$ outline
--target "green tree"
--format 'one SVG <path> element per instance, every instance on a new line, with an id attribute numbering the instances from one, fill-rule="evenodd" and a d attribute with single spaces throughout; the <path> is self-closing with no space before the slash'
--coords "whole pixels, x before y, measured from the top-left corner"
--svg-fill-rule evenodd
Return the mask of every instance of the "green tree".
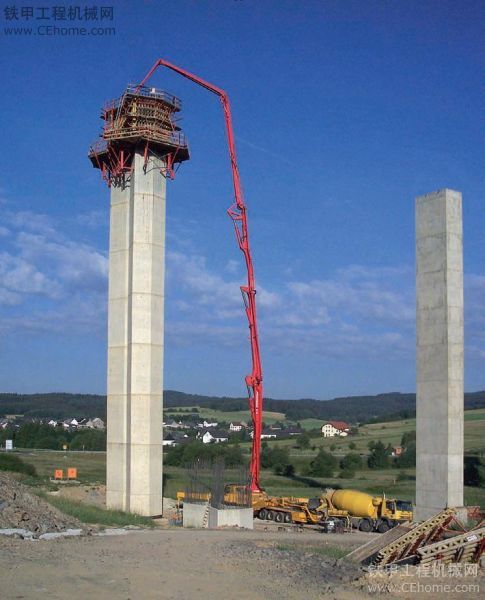
<path id="1" fill-rule="evenodd" d="M 398 468 L 408 468 L 416 466 L 416 442 L 409 442 L 404 448 L 402 454 L 395 459 L 395 463 Z"/>
<path id="2" fill-rule="evenodd" d="M 219 450 L 219 455 L 223 457 L 226 467 L 232 467 L 240 465 L 244 463 L 244 458 L 243 453 L 241 448 L 238 444 L 232 445 L 216 444 L 216 456 Z"/>
<path id="3" fill-rule="evenodd" d="M 296 445 L 296 447 L 303 450 L 304 449 L 308 449 L 310 446 L 311 440 L 310 436 L 307 431 L 297 436 Z"/>
<path id="4" fill-rule="evenodd" d="M 325 451 L 325 450 L 321 448 L 314 460 L 310 464 L 310 471 L 312 475 L 324 477 L 333 477 L 334 472 L 337 466 L 337 461 L 335 457 L 330 453 Z"/>
<path id="5" fill-rule="evenodd" d="M 293 477 L 295 474 L 295 468 L 293 464 L 287 464 L 284 469 L 283 474 L 284 476 L 289 477 Z"/>
<path id="6" fill-rule="evenodd" d="M 94 430 L 85 430 L 75 434 L 69 446 L 70 450 L 101 451 L 106 450 L 106 434 L 104 431 Z"/>
<path id="7" fill-rule="evenodd" d="M 374 443 L 370 454 L 367 460 L 368 465 L 370 469 L 380 469 L 389 468 L 390 462 L 388 450 L 381 441 L 377 441 L 379 442 Z"/>
<path id="8" fill-rule="evenodd" d="M 411 443 L 416 443 L 416 432 L 415 430 L 407 432 L 403 433 L 401 440 L 401 445 L 404 449 L 405 448 Z"/>
<path id="9" fill-rule="evenodd" d="M 340 462 L 340 466 L 342 470 L 349 471 L 355 471 L 362 468 L 362 460 L 359 454 L 355 453 L 349 453 L 344 456 Z"/>
<path id="10" fill-rule="evenodd" d="M 356 445 L 355 442 L 351 442 L 349 445 L 349 449 L 354 450 L 356 449 Z"/>

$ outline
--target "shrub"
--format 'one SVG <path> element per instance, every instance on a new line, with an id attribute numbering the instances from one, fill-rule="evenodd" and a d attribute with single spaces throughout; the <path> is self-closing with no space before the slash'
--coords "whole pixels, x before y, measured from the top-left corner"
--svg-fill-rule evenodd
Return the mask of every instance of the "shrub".
<path id="1" fill-rule="evenodd" d="M 69 447 L 72 450 L 78 450 L 99 451 L 106 450 L 106 434 L 104 431 L 94 430 L 87 430 L 77 433 L 73 438 Z"/>
<path id="2" fill-rule="evenodd" d="M 344 469 L 340 472 L 339 477 L 339 478 L 346 479 L 350 479 L 355 477 L 355 471 L 351 469 Z"/>
<path id="3" fill-rule="evenodd" d="M 0 453 L 0 471 L 7 471 L 16 472 L 28 475 L 34 477 L 38 476 L 34 465 L 25 462 L 17 456 L 13 454 L 5 453 Z"/>
<path id="4" fill-rule="evenodd" d="M 310 446 L 310 439 L 311 441 L 310 435 L 306 432 L 304 432 L 297 437 L 296 443 L 296 447 L 300 449 L 308 449 Z"/>
<path id="5" fill-rule="evenodd" d="M 293 477 L 295 474 L 295 468 L 293 464 L 287 464 L 284 469 L 283 474 L 284 476 L 289 477 Z"/>
<path id="6" fill-rule="evenodd" d="M 353 442 L 352 441 L 349 445 L 349 449 L 354 450 L 356 449 L 356 444 Z"/>
<path id="7" fill-rule="evenodd" d="M 218 457 L 223 457 L 226 467 L 233 467 L 243 464 L 245 460 L 241 447 L 237 444 L 228 444 L 224 443 L 214 444 L 205 444 L 201 441 L 196 440 L 184 445 L 178 445 L 164 452 L 164 464 L 172 466 L 184 466 L 193 462 L 199 458 L 209 460 L 213 460 Z"/>
<path id="8" fill-rule="evenodd" d="M 359 454 L 355 453 L 348 453 L 340 462 L 340 466 L 342 470 L 347 471 L 354 471 L 354 475 L 356 470 L 362 468 L 362 460 Z"/>
<path id="9" fill-rule="evenodd" d="M 325 450 L 321 449 L 318 453 L 314 460 L 310 464 L 311 474 L 316 476 L 329 477 L 333 477 L 333 475 L 337 465 L 337 461 L 333 455 Z"/>

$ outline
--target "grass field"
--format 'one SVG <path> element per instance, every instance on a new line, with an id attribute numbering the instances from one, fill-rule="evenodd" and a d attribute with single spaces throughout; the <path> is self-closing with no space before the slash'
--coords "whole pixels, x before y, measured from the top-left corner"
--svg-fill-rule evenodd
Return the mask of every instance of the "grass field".
<path id="1" fill-rule="evenodd" d="M 290 478 L 273 474 L 271 470 L 262 470 L 261 479 L 262 485 L 269 493 L 277 495 L 299 495 L 305 497 L 317 496 L 326 487 L 353 488 L 375 494 L 386 492 L 386 494 L 414 501 L 415 492 L 414 469 L 391 469 L 377 470 L 361 469 L 352 479 L 328 478 L 324 479 L 301 476 L 302 467 L 313 458 L 320 447 L 332 452 L 335 456 L 340 457 L 351 451 L 368 455 L 368 442 L 380 440 L 385 444 L 399 445 L 403 432 L 415 430 L 415 418 L 398 421 L 361 426 L 357 435 L 345 438 L 331 438 L 315 437 L 311 438 L 311 448 L 304 450 L 295 449 L 296 439 L 269 441 L 270 446 L 288 446 L 290 450 L 290 458 L 296 469 L 297 476 Z M 106 454 L 101 452 L 60 452 L 33 450 L 23 450 L 18 453 L 24 461 L 34 465 L 40 477 L 51 477 L 55 469 L 71 467 L 77 467 L 79 480 L 85 483 L 105 483 L 105 472 Z M 485 409 L 479 409 L 465 413 L 465 449 L 467 454 L 485 454 Z M 164 467 L 165 493 L 166 497 L 175 497 L 177 491 L 183 489 L 185 482 L 184 469 L 177 467 Z M 467 504 L 485 506 L 485 489 L 465 487 L 465 499 Z M 248 456 L 251 443 L 240 444 Z M 243 413 L 221 413 L 227 415 L 237 414 L 237 420 L 244 420 Z M 404 480 L 398 480 L 398 475 L 404 471 L 409 478 Z M 208 411 L 207 416 L 215 416 L 213 411 Z M 355 444 L 355 449 L 350 449 L 350 444 Z"/>
<path id="2" fill-rule="evenodd" d="M 473 410 L 465 411 L 464 416 L 464 420 L 466 421 L 481 420 L 485 420 L 485 409 L 477 409 Z"/>
<path id="3" fill-rule="evenodd" d="M 155 526 L 151 518 L 141 516 L 116 510 L 109 510 L 96 506 L 79 502 L 75 502 L 66 498 L 58 497 L 37 491 L 38 495 L 65 514 L 74 517 L 83 523 L 101 525 L 112 527 L 124 527 L 128 525 L 134 525 L 151 528 Z"/>
<path id="4" fill-rule="evenodd" d="M 361 490 L 373 494 L 380 494 L 385 491 L 388 496 L 394 496 L 408 500 L 414 500 L 415 492 L 414 469 L 406 469 L 405 473 L 411 478 L 404 481 L 397 481 L 401 470 L 396 469 L 374 470 L 363 469 L 357 472 L 355 478 L 350 479 L 305 477 L 297 475 L 291 478 L 276 475 L 270 470 L 263 469 L 261 473 L 261 482 L 263 487 L 268 493 L 276 495 L 292 495 L 306 497 L 316 497 L 327 487 L 336 488 L 349 488 Z M 73 452 L 70 462 L 78 465 L 80 480 L 86 483 L 105 483 L 105 454 L 86 453 L 82 456 L 75 456 Z M 186 481 L 185 469 L 170 466 L 164 468 L 164 496 L 175 498 L 177 491 L 184 489 Z M 29 462 L 35 465 L 40 475 L 49 475 L 51 471 L 51 464 L 57 464 L 57 453 L 49 452 L 37 452 L 28 456 Z M 467 504 L 485 506 L 485 490 L 480 488 L 465 487 L 465 499 Z M 292 456 L 292 460 L 297 463 L 298 456 Z M 95 474 L 94 478 L 90 479 L 88 473 Z"/>
<path id="5" fill-rule="evenodd" d="M 197 407 L 198 411 L 194 417 L 194 418 L 201 419 L 214 418 L 215 420 L 227 422 L 236 421 L 242 421 L 248 423 L 252 420 L 251 419 L 249 410 L 245 411 L 221 411 L 209 408 Z M 279 412 L 263 411 L 263 421 L 267 423 L 272 423 L 285 420 L 285 414 Z M 175 411 L 182 410 L 186 410 L 186 407 L 172 407 L 165 409 L 164 413 L 168 416 L 175 419 L 179 416 L 187 413 L 182 412 L 182 413 Z"/>
<path id="6" fill-rule="evenodd" d="M 39 477 L 53 477 L 55 469 L 61 469 L 65 470 L 70 467 L 78 468 L 78 478 L 82 483 L 103 484 L 106 480 L 105 470 L 106 470 L 106 452 L 66 452 L 35 450 L 22 450 L 17 453 L 25 462 L 33 464 L 36 468 Z"/>

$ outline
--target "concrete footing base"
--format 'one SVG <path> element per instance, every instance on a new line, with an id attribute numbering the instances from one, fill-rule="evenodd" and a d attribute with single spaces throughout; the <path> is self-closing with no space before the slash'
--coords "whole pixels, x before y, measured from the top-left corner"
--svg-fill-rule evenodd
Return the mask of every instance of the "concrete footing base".
<path id="1" fill-rule="evenodd" d="M 253 512 L 252 508 L 231 508 L 217 509 L 204 504 L 184 503 L 183 510 L 183 527 L 203 528 L 234 527 L 253 529 Z"/>

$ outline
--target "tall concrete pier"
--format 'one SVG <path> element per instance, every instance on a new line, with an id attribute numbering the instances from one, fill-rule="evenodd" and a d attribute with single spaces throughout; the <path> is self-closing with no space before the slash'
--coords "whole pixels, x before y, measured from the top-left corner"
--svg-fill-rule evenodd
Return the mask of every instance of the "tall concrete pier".
<path id="1" fill-rule="evenodd" d="M 446 507 L 463 507 L 463 480 L 464 378 L 463 293 L 462 211 L 461 192 L 444 189 L 416 198 L 416 286 L 417 308 L 417 444 L 416 497 L 416 520 L 424 520 Z"/>
<path id="2" fill-rule="evenodd" d="M 146 170 L 142 152 L 135 152 L 132 174 L 111 186 L 110 242 L 109 265 L 107 429 L 107 506 L 144 515 L 161 515 L 162 483 L 162 434 L 164 311 L 165 202 L 166 181 L 160 172 L 163 166 L 159 160 L 151 160 Z"/>
<path id="3" fill-rule="evenodd" d="M 174 115 L 181 110 L 181 100 L 163 90 L 130 84 L 120 97 L 107 102 L 100 113 L 104 123 L 101 137 L 90 148 L 89 157 L 94 167 L 99 170 L 111 189 L 109 271 L 107 407 L 107 507 L 149 516 L 159 515 L 162 511 L 162 455 L 164 308 L 165 220 L 166 180 L 174 177 L 175 167 L 190 158 L 187 143 Z"/>

